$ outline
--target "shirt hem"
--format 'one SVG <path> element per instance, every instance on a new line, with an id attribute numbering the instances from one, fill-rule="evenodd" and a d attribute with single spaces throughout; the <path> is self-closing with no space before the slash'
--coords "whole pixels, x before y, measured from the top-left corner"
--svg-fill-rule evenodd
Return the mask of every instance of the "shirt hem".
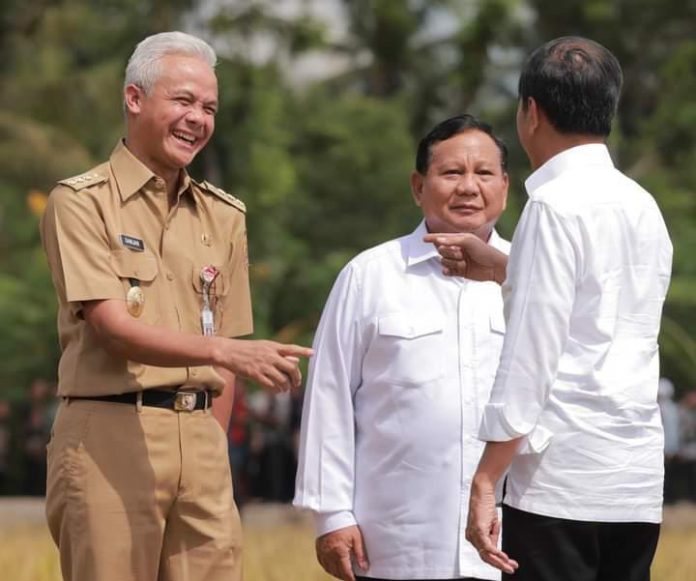
<path id="1" fill-rule="evenodd" d="M 411 567 L 395 568 L 378 568 L 371 564 L 369 572 L 363 572 L 356 568 L 355 573 L 362 576 L 381 578 L 409 579 L 414 581 L 423 580 L 427 580 L 435 578 L 440 579 L 450 579 L 455 580 L 464 577 L 473 577 L 490 581 L 500 581 L 500 574 L 493 571 L 476 568 L 474 569 L 466 569 L 458 572 L 454 572 L 450 569 L 416 569 Z"/>

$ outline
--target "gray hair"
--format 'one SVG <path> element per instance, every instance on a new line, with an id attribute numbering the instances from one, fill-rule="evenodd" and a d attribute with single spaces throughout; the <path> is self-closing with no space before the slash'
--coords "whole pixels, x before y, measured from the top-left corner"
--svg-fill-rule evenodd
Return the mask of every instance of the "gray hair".
<path id="1" fill-rule="evenodd" d="M 158 79 L 161 73 L 160 61 L 162 57 L 172 54 L 190 56 L 199 58 L 214 68 L 217 62 L 217 57 L 213 48 L 206 42 L 194 36 L 182 32 L 175 31 L 155 34 L 144 39 L 137 45 L 128 62 L 125 73 L 124 88 L 131 84 L 139 86 L 147 95 Z"/>

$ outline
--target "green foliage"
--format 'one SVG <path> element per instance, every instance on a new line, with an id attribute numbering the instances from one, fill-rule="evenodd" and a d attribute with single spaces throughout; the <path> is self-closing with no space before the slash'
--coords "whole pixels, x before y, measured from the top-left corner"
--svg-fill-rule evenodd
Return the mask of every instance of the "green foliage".
<path id="1" fill-rule="evenodd" d="M 401 103 L 348 94 L 337 100 L 329 100 L 322 91 L 318 91 L 297 102 L 294 119 L 293 164 L 297 172 L 297 186 L 293 196 L 288 200 L 290 217 L 286 227 L 295 253 L 295 262 L 284 265 L 286 275 L 274 298 L 276 323 L 286 320 L 306 321 L 302 329 L 311 330 L 336 275 L 347 260 L 365 248 L 412 230 L 420 219 L 410 195 L 409 178 L 413 145 L 407 130 L 407 115 Z"/>
<path id="2" fill-rule="evenodd" d="M 34 377 L 54 377 L 57 367 L 58 357 L 54 291 L 39 243 L 38 228 L 38 219 L 30 213 L 23 195 L 0 185 L 0 254 L 3 258 L 0 273 L 0 323 L 4 331 L 0 336 L 0 376 L 4 387 L 18 391 Z"/>
<path id="3" fill-rule="evenodd" d="M 410 231 L 420 218 L 411 198 L 408 183 L 417 141 L 434 122 L 467 110 L 491 122 L 510 147 L 511 195 L 500 229 L 509 238 L 526 197 L 522 182 L 530 170 L 516 139 L 514 123 L 516 75 L 525 53 L 543 41 L 564 34 L 583 34 L 600 41 L 617 54 L 624 68 L 625 88 L 611 147 L 620 166 L 654 194 L 664 213 L 675 247 L 674 281 L 668 297 L 661 339 L 664 372 L 682 389 L 696 386 L 696 227 L 696 105 L 692 95 L 696 92 L 696 4 L 679 0 L 433 0 L 344 0 L 347 36 L 333 39 L 328 25 L 305 11 L 292 18 L 280 15 L 272 0 L 236 0 L 223 3 L 207 23 L 190 0 L 0 0 L 0 211 L 0 367 L 2 385 L 26 385 L 34 375 L 53 375 L 58 357 L 53 292 L 38 240 L 36 206 L 55 180 L 83 171 L 107 156 L 122 132 L 121 83 L 126 60 L 136 42 L 154 31 L 182 28 L 195 20 L 204 34 L 220 44 L 220 107 L 214 139 L 194 165 L 192 173 L 225 187 L 247 203 L 256 334 L 309 343 L 324 301 L 337 272 L 349 258 L 369 246 Z M 317 83 L 299 88 L 292 77 L 293 64 L 307 53 L 346 58 L 347 66 Z M 264 47 L 263 59 L 254 51 Z"/>

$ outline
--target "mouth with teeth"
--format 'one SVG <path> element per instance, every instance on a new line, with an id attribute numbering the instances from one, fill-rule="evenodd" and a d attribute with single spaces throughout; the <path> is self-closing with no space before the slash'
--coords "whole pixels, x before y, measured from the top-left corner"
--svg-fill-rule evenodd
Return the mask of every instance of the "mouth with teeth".
<path id="1" fill-rule="evenodd" d="M 192 147 L 197 143 L 197 138 L 193 136 L 177 131 L 173 131 L 172 134 L 177 140 L 185 144 L 190 147 Z"/>

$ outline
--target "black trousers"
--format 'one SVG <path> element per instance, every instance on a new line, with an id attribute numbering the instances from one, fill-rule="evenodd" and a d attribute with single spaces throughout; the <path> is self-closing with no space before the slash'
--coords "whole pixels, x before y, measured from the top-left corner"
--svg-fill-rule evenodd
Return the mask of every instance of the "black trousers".
<path id="1" fill-rule="evenodd" d="M 502 547 L 508 556 L 519 563 L 519 569 L 512 575 L 503 574 L 501 579 L 509 581 L 650 581 L 650 567 L 658 542 L 660 525 L 651 523 L 616 523 L 575 521 L 538 515 L 522 511 L 503 505 L 503 532 Z"/>
<path id="2" fill-rule="evenodd" d="M 435 579 L 418 580 L 421 581 L 486 581 L 478 578 L 469 577 L 464 578 L 448 579 L 433 580 Z M 356 576 L 356 581 L 412 581 L 410 580 L 388 580 L 377 578 Z"/>

